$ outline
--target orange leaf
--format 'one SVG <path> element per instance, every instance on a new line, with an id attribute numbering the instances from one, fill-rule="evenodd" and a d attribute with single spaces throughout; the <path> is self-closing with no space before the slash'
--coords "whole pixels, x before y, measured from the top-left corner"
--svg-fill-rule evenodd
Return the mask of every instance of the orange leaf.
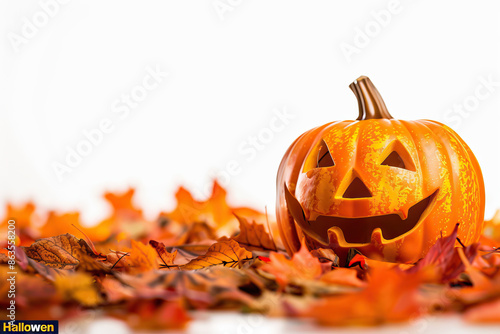
<path id="1" fill-rule="evenodd" d="M 110 314 L 127 322 L 128 325 L 137 330 L 183 329 L 189 321 L 190 318 L 186 311 L 182 306 L 180 302 L 174 301 L 160 301 L 153 299 L 144 299 L 132 302 L 127 305 L 126 313 L 116 311 Z"/>
<path id="2" fill-rule="evenodd" d="M 194 222 L 182 236 L 178 238 L 177 244 L 187 244 L 201 242 L 208 240 L 214 241 L 217 239 L 215 230 L 205 222 Z"/>
<path id="3" fill-rule="evenodd" d="M 407 271 L 411 273 L 422 271 L 426 268 L 431 269 L 434 274 L 433 280 L 443 283 L 450 281 L 456 277 L 465 270 L 465 267 L 455 247 L 459 225 L 457 224 L 452 233 L 448 236 L 439 238 L 431 248 L 425 257 L 419 261 L 416 265 Z M 477 253 L 477 243 L 464 248 L 467 257 L 469 261 L 473 260 Z"/>
<path id="4" fill-rule="evenodd" d="M 465 320 L 472 322 L 479 322 L 483 323 L 488 322 L 492 322 L 496 323 L 500 322 L 500 299 L 496 299 L 496 300 L 482 304 L 476 306 L 471 308 L 466 311 L 464 316 Z"/>
<path id="5" fill-rule="evenodd" d="M 229 206 L 226 200 L 227 191 L 219 185 L 217 181 L 214 181 L 212 195 L 205 201 L 199 201 L 195 200 L 189 191 L 182 187 L 179 188 L 175 196 L 177 201 L 177 205 L 175 209 L 166 216 L 180 224 L 191 224 L 194 222 L 206 222 L 210 225 L 216 227 L 218 235 L 232 234 L 236 229 L 236 219 L 233 214 L 234 213 L 257 218 L 264 216 L 260 212 L 247 208 L 234 208 Z"/>
<path id="6" fill-rule="evenodd" d="M 15 207 L 11 204 L 7 204 L 6 216 L 0 225 L 1 226 L 7 225 L 7 222 L 12 219 L 16 221 L 16 228 L 19 229 L 27 228 L 32 226 L 35 209 L 35 205 L 31 202 L 29 202 L 20 207 Z"/>
<path id="7" fill-rule="evenodd" d="M 273 251 L 277 251 L 274 241 L 266 231 L 263 225 L 255 223 L 256 222 L 249 223 L 247 219 L 239 216 L 235 215 L 239 222 L 240 232 L 237 236 L 232 239 L 238 242 L 242 246 L 249 250 Z"/>
<path id="8" fill-rule="evenodd" d="M 214 266 L 221 265 L 233 268 L 240 266 L 240 262 L 244 260 L 248 260 L 252 258 L 252 253 L 241 247 L 234 240 L 228 239 L 221 239 L 210 247 L 207 252 L 207 253 L 192 260 L 181 268 L 184 270 L 194 270 L 206 268 Z"/>
<path id="9" fill-rule="evenodd" d="M 270 257 L 270 262 L 265 264 L 261 268 L 262 270 L 270 273 L 275 276 L 276 280 L 281 286 L 285 286 L 291 281 L 304 279 L 305 280 L 314 279 L 320 276 L 322 272 L 321 264 L 318 259 L 311 254 L 303 242 L 300 251 L 294 254 L 291 260 L 287 259 L 285 255 L 279 253 L 271 252 Z"/>
<path id="10" fill-rule="evenodd" d="M 133 203 L 133 197 L 136 190 L 130 187 L 129 190 L 123 193 L 118 194 L 109 192 L 105 193 L 104 197 L 109 203 L 113 209 L 113 216 L 123 219 L 130 220 L 136 220 L 142 218 L 142 210 L 138 209 Z"/>
<path id="11" fill-rule="evenodd" d="M 158 269 L 157 254 L 156 250 L 150 245 L 146 245 L 140 242 L 131 239 L 131 245 L 130 256 L 127 257 L 126 262 L 130 268 L 134 268 L 135 271 L 145 271 Z"/>
<path id="12" fill-rule="evenodd" d="M 104 240 L 108 238 L 112 232 L 113 228 L 113 221 L 106 221 L 106 220 L 95 226 L 89 227 L 84 227 L 81 222 L 79 212 L 57 213 L 52 210 L 49 214 L 45 223 L 40 230 L 42 237 L 49 237 L 66 233 L 69 231 L 74 231 L 76 226 L 76 230 L 84 231 L 89 238 L 95 242 Z"/>
<path id="13" fill-rule="evenodd" d="M 21 246 L 29 245 L 39 236 L 35 227 L 39 224 L 38 217 L 35 213 L 35 204 L 29 202 L 21 206 L 17 207 L 7 203 L 5 218 L 0 223 L 0 234 L 7 236 L 7 228 L 9 220 L 15 221 L 16 235 L 15 244 Z M 7 244 L 7 237 L 0 241 L 0 250 L 6 248 Z"/>
<path id="14" fill-rule="evenodd" d="M 169 268 L 173 266 L 174 266 L 174 260 L 177 254 L 177 250 L 176 250 L 172 253 L 170 253 L 166 251 L 166 247 L 163 243 L 155 241 L 156 240 L 150 240 L 149 243 L 155 250 L 160 258 L 162 262 L 161 267 L 164 267 Z"/>
<path id="15" fill-rule="evenodd" d="M 323 282 L 331 284 L 358 287 L 363 287 L 367 284 L 357 277 L 357 272 L 355 269 L 345 268 L 336 268 L 326 273 L 319 279 Z"/>
<path id="16" fill-rule="evenodd" d="M 311 317 L 321 324 L 334 326 L 343 325 L 378 325 L 387 322 L 397 322 L 409 320 L 421 313 L 421 306 L 418 301 L 417 294 L 421 280 L 419 275 L 405 274 L 397 269 L 385 270 L 381 269 L 377 269 L 373 271 L 370 282 L 366 288 L 359 292 L 325 298 L 311 307 L 304 315 Z"/>
<path id="17" fill-rule="evenodd" d="M 465 287 L 454 293 L 456 299 L 460 300 L 464 304 L 472 304 L 489 300 L 500 297 L 500 271 L 497 271 L 495 276 L 489 277 L 482 272 L 481 269 L 471 265 L 471 264 L 465 253 L 465 249 L 459 248 L 458 253 L 466 269 L 465 271 L 468 275 L 472 285 L 471 287 Z"/>

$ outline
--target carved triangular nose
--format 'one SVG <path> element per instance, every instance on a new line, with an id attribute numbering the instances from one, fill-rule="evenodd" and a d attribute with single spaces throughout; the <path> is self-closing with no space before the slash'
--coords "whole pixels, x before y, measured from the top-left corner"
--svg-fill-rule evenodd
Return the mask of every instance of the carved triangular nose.
<path id="1" fill-rule="evenodd" d="M 369 190 L 360 178 L 357 177 L 353 179 L 353 180 L 349 186 L 346 190 L 343 195 L 343 198 L 361 198 L 372 197 L 372 196 Z"/>

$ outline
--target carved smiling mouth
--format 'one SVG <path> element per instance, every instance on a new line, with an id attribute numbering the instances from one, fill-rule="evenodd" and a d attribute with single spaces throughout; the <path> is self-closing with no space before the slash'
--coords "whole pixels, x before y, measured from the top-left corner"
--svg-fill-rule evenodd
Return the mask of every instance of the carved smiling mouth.
<path id="1" fill-rule="evenodd" d="M 374 233 L 380 229 L 381 235 L 385 240 L 389 240 L 397 238 L 409 232 L 415 228 L 421 220 L 427 208 L 432 207 L 434 200 L 439 189 L 435 190 L 432 194 L 415 204 L 409 209 L 407 219 L 402 219 L 397 213 L 375 216 L 356 218 L 350 218 L 319 215 L 316 220 L 307 220 L 301 205 L 298 201 L 289 191 L 285 184 L 285 196 L 288 208 L 292 216 L 304 232 L 324 244 L 329 244 L 328 230 L 332 228 L 337 229 L 343 237 L 345 243 L 352 244 L 366 244 L 370 243 Z"/>

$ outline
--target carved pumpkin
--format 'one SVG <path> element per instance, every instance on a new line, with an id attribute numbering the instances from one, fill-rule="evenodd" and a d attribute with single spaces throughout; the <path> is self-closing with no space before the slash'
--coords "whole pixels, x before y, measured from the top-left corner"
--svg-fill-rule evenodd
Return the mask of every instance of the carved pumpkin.
<path id="1" fill-rule="evenodd" d="M 332 248 L 342 259 L 346 259 L 349 249 L 353 248 L 370 257 L 397 262 L 414 262 L 423 257 L 440 236 L 450 234 L 459 222 L 458 236 L 465 245 L 477 242 L 482 232 L 485 200 L 483 177 L 478 162 L 467 145 L 455 132 L 445 125 L 431 120 L 406 121 L 392 119 L 379 93 L 368 77 L 362 76 L 350 85 L 358 100 L 360 116 L 355 120 L 332 122 L 305 132 L 287 150 L 279 168 L 277 179 L 277 218 L 282 240 L 288 252 L 293 253 L 300 249 L 300 239 L 304 238 L 309 249 Z"/>

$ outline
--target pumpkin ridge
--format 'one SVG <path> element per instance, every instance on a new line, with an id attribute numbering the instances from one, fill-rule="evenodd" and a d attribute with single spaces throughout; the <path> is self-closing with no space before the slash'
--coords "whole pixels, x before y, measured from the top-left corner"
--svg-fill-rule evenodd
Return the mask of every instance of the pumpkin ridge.
<path id="1" fill-rule="evenodd" d="M 471 159 L 470 152 L 470 147 L 467 151 L 468 146 L 466 144 L 461 138 L 457 138 L 457 136 L 451 128 L 442 125 L 440 126 L 438 122 L 428 121 L 422 121 L 424 122 L 428 122 L 430 123 L 428 127 L 436 128 L 455 140 L 457 145 L 461 152 L 456 152 L 453 148 L 448 138 L 445 138 L 446 142 L 442 144 L 446 149 L 448 159 L 451 164 L 450 156 L 450 152 L 458 158 L 463 154 L 471 167 L 474 168 L 475 164 L 473 163 L 474 159 Z M 462 226 L 459 228 L 463 231 L 466 238 L 462 238 L 464 242 L 469 243 L 470 241 L 469 239 L 470 231 L 473 226 L 468 224 L 461 224 Z M 456 186 L 460 188 L 460 176 L 456 172 L 457 175 L 453 177 L 453 181 L 452 188 Z M 479 188 L 479 179 L 476 172 L 476 176 L 474 179 L 474 184 Z M 469 230 L 465 233 L 463 225 Z M 459 222 L 458 217 L 455 221 Z M 440 135 L 439 138 L 443 141 Z M 480 224 L 483 225 L 484 221 Z M 480 206 L 478 209 L 481 210 Z M 480 168 L 477 169 L 480 171 Z M 476 205 L 479 203 L 475 203 Z"/>
<path id="2" fill-rule="evenodd" d="M 454 168 L 450 155 L 457 155 L 457 152 L 454 151 L 447 142 L 447 138 L 444 138 L 438 133 L 432 128 L 430 126 L 419 120 L 416 121 L 416 123 L 426 128 L 433 137 L 433 140 L 441 145 L 442 149 L 445 149 L 446 154 L 442 154 L 445 158 L 447 162 L 448 173 L 452 175 L 449 176 L 450 182 L 450 189 L 457 189 L 460 183 L 458 179 L 459 177 L 458 173 L 455 173 Z M 453 209 L 453 201 L 450 202 L 449 217 L 448 222 L 458 222 L 458 211 Z M 450 231 L 444 231 L 446 233 Z"/>

